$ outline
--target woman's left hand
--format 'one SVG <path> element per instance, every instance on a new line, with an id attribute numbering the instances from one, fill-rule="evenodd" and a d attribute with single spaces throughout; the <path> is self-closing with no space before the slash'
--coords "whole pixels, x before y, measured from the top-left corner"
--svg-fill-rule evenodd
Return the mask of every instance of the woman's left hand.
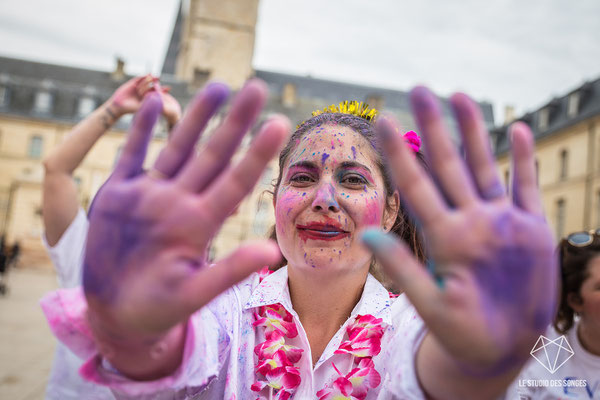
<path id="1" fill-rule="evenodd" d="M 391 276 L 404 291 L 423 319 L 432 335 L 460 371 L 475 376 L 494 376 L 519 367 L 525 362 L 535 341 L 551 321 L 555 307 L 558 275 L 553 236 L 545 220 L 536 175 L 532 132 L 525 124 L 518 122 L 512 125 L 510 132 L 513 161 L 513 186 L 511 199 L 499 178 L 490 146 L 490 140 L 478 106 L 464 94 L 453 95 L 450 100 L 462 138 L 466 159 L 462 159 L 451 139 L 442 117 L 441 108 L 435 95 L 420 86 L 411 92 L 413 112 L 423 139 L 432 178 L 421 167 L 390 118 L 380 118 L 377 125 L 397 187 L 404 204 L 419 222 L 426 242 L 430 266 L 429 271 L 415 260 L 407 246 L 395 238 L 373 231 L 365 232 L 363 240 Z"/>

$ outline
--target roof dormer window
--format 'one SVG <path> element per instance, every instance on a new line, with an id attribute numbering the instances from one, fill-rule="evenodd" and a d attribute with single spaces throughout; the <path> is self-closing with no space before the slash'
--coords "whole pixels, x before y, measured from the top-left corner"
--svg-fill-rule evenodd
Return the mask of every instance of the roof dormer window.
<path id="1" fill-rule="evenodd" d="M 79 117 L 83 117 L 88 115 L 94 110 L 95 106 L 95 100 L 92 98 L 88 96 L 84 96 L 79 99 L 77 111 L 77 116 Z"/>
<path id="2" fill-rule="evenodd" d="M 538 120 L 538 129 L 541 131 L 545 130 L 548 128 L 550 116 L 550 110 L 548 107 L 544 108 L 539 111 Z"/>
<path id="3" fill-rule="evenodd" d="M 567 113 L 569 118 L 573 118 L 574 117 L 578 114 L 579 110 L 581 95 L 579 91 L 578 91 L 569 95 L 568 100 L 568 108 Z"/>
<path id="4" fill-rule="evenodd" d="M 47 90 L 43 90 L 36 93 L 34 105 L 34 112 L 39 113 L 46 114 L 50 112 L 52 104 L 52 95 Z"/>
<path id="5" fill-rule="evenodd" d="M 6 86 L 2 85 L 0 85 L 0 107 L 4 107 L 8 105 L 8 90 Z"/>

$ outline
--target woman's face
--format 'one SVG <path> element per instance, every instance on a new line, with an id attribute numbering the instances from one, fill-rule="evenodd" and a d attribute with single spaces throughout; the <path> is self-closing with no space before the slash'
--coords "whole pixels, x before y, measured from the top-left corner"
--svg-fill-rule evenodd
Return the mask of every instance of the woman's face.
<path id="1" fill-rule="evenodd" d="M 580 290 L 580 295 L 581 301 L 578 305 L 574 305 L 574 309 L 581 315 L 582 320 L 585 320 L 585 324 L 599 334 L 600 334 L 600 256 L 597 256 L 589 261 L 588 270 L 588 277 L 583 283 Z"/>
<path id="2" fill-rule="evenodd" d="M 313 129 L 300 139 L 294 151 L 292 151 L 284 168 L 275 203 L 277 237 L 279 245 L 290 266 L 296 268 L 308 268 L 333 271 L 368 268 L 372 255 L 359 243 L 358 232 L 368 226 L 387 226 L 388 231 L 395 219 L 398 201 L 395 195 L 395 210 L 385 210 L 386 196 L 383 177 L 376 163 L 376 153 L 366 139 L 349 127 L 331 124 L 327 124 Z"/>

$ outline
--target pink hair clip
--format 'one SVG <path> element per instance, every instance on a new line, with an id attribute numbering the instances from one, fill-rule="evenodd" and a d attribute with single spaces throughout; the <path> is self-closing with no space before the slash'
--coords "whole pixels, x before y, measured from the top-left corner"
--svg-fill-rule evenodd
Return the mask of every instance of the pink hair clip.
<path id="1" fill-rule="evenodd" d="M 415 153 L 417 153 L 420 149 L 421 144 L 421 140 L 419 136 L 413 131 L 407 131 L 403 136 L 404 139 Z"/>

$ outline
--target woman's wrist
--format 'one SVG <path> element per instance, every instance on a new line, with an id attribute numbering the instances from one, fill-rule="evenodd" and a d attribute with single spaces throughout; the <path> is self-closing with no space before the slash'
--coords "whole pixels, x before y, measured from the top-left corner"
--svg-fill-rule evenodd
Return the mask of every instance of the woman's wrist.
<path id="1" fill-rule="evenodd" d="M 181 323 L 162 333 L 145 333 L 120 330 L 114 323 L 88 309 L 87 318 L 99 353 L 111 363 L 115 368 L 128 377 L 139 380 L 153 380 L 173 373 L 181 363 L 186 333 L 187 323 Z"/>
<path id="2" fill-rule="evenodd" d="M 119 118 L 124 114 L 120 112 L 110 100 L 105 103 L 99 108 L 101 124 L 102 123 L 105 130 L 107 130 L 117 122 Z"/>

